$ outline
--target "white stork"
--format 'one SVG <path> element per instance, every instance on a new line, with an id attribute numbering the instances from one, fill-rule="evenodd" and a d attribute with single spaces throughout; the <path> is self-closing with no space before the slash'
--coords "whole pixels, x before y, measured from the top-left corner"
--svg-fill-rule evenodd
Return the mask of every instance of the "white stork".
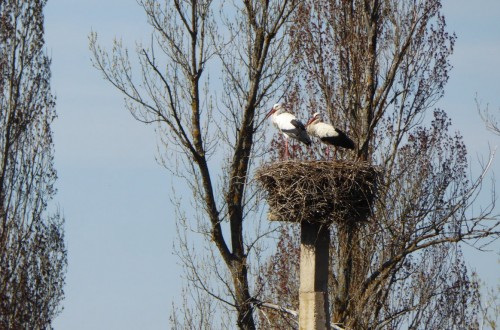
<path id="1" fill-rule="evenodd" d="M 311 119 L 307 122 L 306 127 L 307 132 L 312 136 L 316 136 L 324 143 L 331 146 L 340 147 L 348 149 L 354 149 L 355 145 L 353 141 L 342 131 L 333 127 L 332 125 L 322 122 L 320 113 L 315 113 Z"/>
<path id="2" fill-rule="evenodd" d="M 301 121 L 297 120 L 294 115 L 286 111 L 282 104 L 276 103 L 270 111 L 266 116 L 265 119 L 269 118 L 271 115 L 273 125 L 284 135 L 285 139 L 285 157 L 287 160 L 289 155 L 288 148 L 288 138 L 292 138 L 304 143 L 308 146 L 312 143 L 307 133 L 306 129 L 304 125 Z"/>

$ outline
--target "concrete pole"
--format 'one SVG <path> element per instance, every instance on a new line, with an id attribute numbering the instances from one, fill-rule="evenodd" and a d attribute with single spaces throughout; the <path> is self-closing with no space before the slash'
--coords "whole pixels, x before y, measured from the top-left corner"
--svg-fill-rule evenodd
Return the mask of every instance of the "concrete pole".
<path id="1" fill-rule="evenodd" d="M 299 307 L 299 330 L 330 330 L 330 318 L 328 296 L 329 251 L 330 235 L 330 231 L 327 224 L 305 222 L 301 222 L 301 239 L 300 272 Z"/>

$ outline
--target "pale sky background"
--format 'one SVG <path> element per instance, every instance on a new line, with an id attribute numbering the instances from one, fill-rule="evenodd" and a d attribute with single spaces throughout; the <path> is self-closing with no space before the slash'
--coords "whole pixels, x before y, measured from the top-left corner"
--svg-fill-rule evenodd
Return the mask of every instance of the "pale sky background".
<path id="1" fill-rule="evenodd" d="M 173 212 L 168 195 L 172 188 L 169 173 L 155 162 L 156 138 L 153 129 L 135 121 L 124 107 L 123 97 L 105 81 L 91 65 L 88 47 L 88 36 L 91 30 L 98 32 L 101 45 L 109 47 L 114 36 L 122 37 L 126 43 L 133 45 L 135 41 L 148 40 L 150 35 L 143 11 L 134 0 L 49 0 L 45 13 L 47 50 L 52 57 L 52 88 L 57 97 L 57 110 L 59 117 L 53 126 L 55 134 L 56 166 L 59 174 L 57 202 L 66 217 L 66 238 L 69 259 L 64 310 L 54 323 L 55 329 L 168 329 L 172 301 L 180 301 L 181 271 L 177 258 L 171 253 L 175 230 Z M 448 31 L 457 33 L 458 38 L 452 61 L 454 66 L 444 99 L 438 105 L 447 111 L 453 121 L 453 127 L 463 134 L 472 163 L 487 158 L 488 146 L 500 145 L 500 138 L 486 131 L 476 111 L 475 102 L 476 92 L 484 104 L 489 103 L 494 110 L 500 108 L 500 0 L 444 0 L 444 11 L 448 24 Z M 488 255 L 466 250 L 466 262 L 488 283 L 499 281 L 500 267 L 497 262 L 500 244 L 496 244 L 493 252 Z M 498 176 L 500 172 L 499 154 L 492 168 Z"/>

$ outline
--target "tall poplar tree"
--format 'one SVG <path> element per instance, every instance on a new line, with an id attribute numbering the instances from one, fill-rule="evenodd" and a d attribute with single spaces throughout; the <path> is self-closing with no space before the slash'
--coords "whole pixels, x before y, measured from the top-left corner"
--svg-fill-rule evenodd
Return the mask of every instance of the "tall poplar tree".
<path id="1" fill-rule="evenodd" d="M 499 218 L 495 211 L 494 191 L 490 203 L 476 208 L 485 174 L 491 164 L 491 158 L 477 177 L 470 177 L 466 146 L 460 134 L 453 131 L 446 109 L 437 108 L 438 102 L 444 95 L 451 68 L 450 61 L 456 37 L 447 31 L 441 0 L 398 1 L 394 0 L 313 0 L 304 2 L 296 12 L 293 36 L 294 62 L 299 73 L 290 78 L 291 91 L 287 94 L 288 101 L 298 109 L 312 109 L 302 112 L 304 117 L 320 111 L 337 127 L 347 132 L 357 143 L 356 153 L 344 154 L 345 159 L 369 162 L 382 170 L 382 179 L 378 186 L 378 195 L 372 216 L 363 223 L 332 226 L 331 266 L 330 281 L 331 322 L 350 329 L 472 329 L 478 327 L 478 288 L 465 264 L 461 248 L 464 243 L 480 250 L 499 237 Z M 268 300 L 275 301 L 279 297 L 287 309 L 297 309 L 296 291 L 298 259 L 297 232 L 293 228 L 281 231 L 277 254 L 270 258 L 258 283 Z M 261 317 L 261 322 L 284 327 L 290 325 L 290 314 L 272 312 L 273 317 Z M 325 152 L 319 151 L 315 157 L 322 158 Z"/>
<path id="2" fill-rule="evenodd" d="M 41 329 L 50 328 L 53 320 L 60 310 L 67 260 L 63 231 L 63 218 L 58 212 L 50 213 L 47 208 L 55 193 L 56 172 L 53 163 L 53 146 L 51 124 L 56 116 L 55 109 L 55 99 L 50 89 L 50 60 L 44 50 L 44 20 L 43 11 L 46 1 L 32 0 L 2 0 L 0 4 L 0 328 L 11 329 Z"/>

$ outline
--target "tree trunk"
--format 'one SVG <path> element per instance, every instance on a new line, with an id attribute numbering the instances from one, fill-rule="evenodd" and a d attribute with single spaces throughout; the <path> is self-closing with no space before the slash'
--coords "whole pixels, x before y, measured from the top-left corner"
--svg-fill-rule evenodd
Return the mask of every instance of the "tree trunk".
<path id="1" fill-rule="evenodd" d="M 233 279 L 234 283 L 235 293 L 235 301 L 237 305 L 237 324 L 239 329 L 246 330 L 251 330 L 256 329 L 253 316 L 253 311 L 252 300 L 249 291 L 249 287 L 247 278 L 247 272 L 246 261 L 238 259 L 233 261 L 232 274 Z"/>
<path id="2" fill-rule="evenodd" d="M 336 297 L 334 301 L 333 322 L 336 323 L 345 323 L 349 314 L 348 309 L 350 302 L 350 295 L 349 295 L 352 278 L 354 250 L 355 250 L 354 243 L 357 230 L 357 226 L 350 224 L 346 224 L 344 225 L 339 225 L 338 231 L 339 243 L 339 262 L 338 283 Z"/>

